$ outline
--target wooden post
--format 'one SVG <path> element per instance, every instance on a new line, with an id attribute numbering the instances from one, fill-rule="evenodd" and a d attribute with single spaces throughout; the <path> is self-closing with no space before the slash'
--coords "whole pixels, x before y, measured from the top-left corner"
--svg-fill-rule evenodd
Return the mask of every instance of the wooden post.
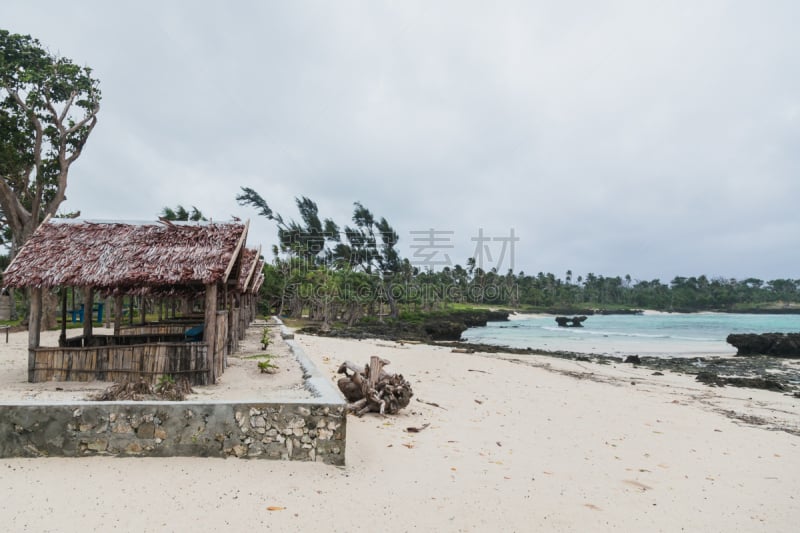
<path id="1" fill-rule="evenodd" d="M 104 304 L 105 320 L 105 328 L 111 328 L 112 299 L 110 296 L 107 296 Z"/>
<path id="2" fill-rule="evenodd" d="M 146 305 L 146 300 L 145 296 L 141 296 L 140 299 L 140 321 L 141 325 L 145 325 L 146 323 L 146 316 L 147 312 Z"/>
<path id="3" fill-rule="evenodd" d="M 42 288 L 30 288 L 30 305 L 29 328 L 29 344 L 28 367 L 28 381 L 33 383 L 34 379 L 35 354 L 34 350 L 40 346 L 40 335 L 42 312 Z"/>
<path id="4" fill-rule="evenodd" d="M 129 325 L 133 326 L 134 302 L 134 296 L 132 295 L 130 296 L 129 297 Z"/>
<path id="5" fill-rule="evenodd" d="M 64 346 L 66 342 L 66 322 L 67 300 L 67 296 L 66 287 L 62 287 L 61 310 L 61 331 L 59 339 L 59 346 Z"/>
<path id="6" fill-rule="evenodd" d="M 114 297 L 114 336 L 119 336 L 120 334 L 121 325 L 123 310 L 123 295 L 118 295 Z"/>
<path id="7" fill-rule="evenodd" d="M 207 365 L 209 369 L 209 383 L 212 384 L 216 383 L 216 360 L 217 356 L 216 351 L 216 324 L 217 302 L 217 284 L 206 285 L 205 306 L 204 341 L 208 344 L 207 359 Z"/>
<path id="8" fill-rule="evenodd" d="M 82 292 L 84 293 L 84 323 L 83 334 L 84 338 L 83 345 L 87 347 L 92 335 L 93 319 L 93 309 L 94 291 L 92 287 L 85 287 Z"/>

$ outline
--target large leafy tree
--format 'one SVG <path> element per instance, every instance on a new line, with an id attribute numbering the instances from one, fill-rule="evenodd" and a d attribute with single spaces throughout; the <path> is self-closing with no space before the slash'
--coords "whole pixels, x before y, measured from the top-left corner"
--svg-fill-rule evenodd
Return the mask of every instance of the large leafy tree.
<path id="1" fill-rule="evenodd" d="M 0 30 L 0 211 L 0 222 L 13 256 L 41 222 L 49 215 L 54 217 L 65 198 L 70 166 L 80 157 L 89 136 L 97 122 L 101 92 L 90 68 L 76 65 L 70 59 L 56 56 L 45 50 L 37 39 Z"/>
<path id="2" fill-rule="evenodd" d="M 277 223 L 281 250 L 290 257 L 284 262 L 276 256 L 276 264 L 280 264 L 286 280 L 280 302 L 288 300 L 289 314 L 296 315 L 306 306 L 320 309 L 319 318 L 325 323 L 340 310 L 350 323 L 357 319 L 363 306 L 370 306 L 380 300 L 388 302 L 393 317 L 398 316 L 399 310 L 393 288 L 397 283 L 403 264 L 396 248 L 399 236 L 384 218 L 378 219 L 359 202 L 355 202 L 352 220 L 353 226 L 344 226 L 345 241 L 341 237 L 339 227 L 330 219 L 320 219 L 316 203 L 306 197 L 295 198 L 301 221 L 286 221 L 280 214 L 273 212 L 261 195 L 251 188 L 243 187 L 236 198 L 240 204 L 252 206 L 263 216 Z"/>
<path id="3" fill-rule="evenodd" d="M 286 221 L 280 214 L 274 213 L 260 194 L 251 188 L 241 187 L 241 193 L 237 195 L 236 199 L 240 205 L 248 205 L 255 208 L 261 216 L 273 221 L 277 224 L 281 251 L 302 259 L 311 266 L 329 259 L 330 253 L 326 248 L 327 243 L 338 242 L 340 239 L 338 226 L 330 219 L 320 220 L 317 204 L 310 199 L 304 196 L 294 199 L 301 217 L 301 222 L 293 220 Z"/>

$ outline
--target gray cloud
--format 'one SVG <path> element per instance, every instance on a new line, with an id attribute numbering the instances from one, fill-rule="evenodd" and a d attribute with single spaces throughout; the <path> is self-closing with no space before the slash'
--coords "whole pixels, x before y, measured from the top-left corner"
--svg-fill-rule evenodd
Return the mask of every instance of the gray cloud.
<path id="1" fill-rule="evenodd" d="M 792 25 L 800 10 L 794 2 L 560 2 L 501 2 L 498 7 L 479 2 L 297 2 L 286 4 L 244 1 L 225 6 L 208 2 L 142 2 L 125 6 L 89 1 L 79 9 L 59 2 L 17 2 L 3 6 L 3 26 L 11 31 L 32 34 L 55 51 L 93 67 L 105 93 L 99 124 L 73 172 L 66 207 L 93 218 L 152 218 L 165 205 L 195 205 L 216 219 L 253 218 L 252 240 L 274 244 L 274 227 L 233 200 L 240 184 L 258 189 L 276 211 L 294 216 L 293 197 L 305 194 L 318 202 L 322 215 L 347 224 L 355 200 L 392 221 L 410 257 L 414 230 L 452 230 L 450 259 L 463 265 L 474 252 L 479 229 L 492 238 L 518 234 L 514 270 L 588 273 L 668 280 L 677 275 L 797 277 L 800 223 L 797 212 L 800 129 L 799 39 Z"/>

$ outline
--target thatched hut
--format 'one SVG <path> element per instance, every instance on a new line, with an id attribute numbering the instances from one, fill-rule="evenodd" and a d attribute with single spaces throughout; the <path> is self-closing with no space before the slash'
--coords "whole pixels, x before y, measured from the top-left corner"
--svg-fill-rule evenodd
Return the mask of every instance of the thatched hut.
<path id="1" fill-rule="evenodd" d="M 29 381 L 105 379 L 115 381 L 140 377 L 153 381 L 165 374 L 186 376 L 194 383 L 214 383 L 224 368 L 224 357 L 229 346 L 229 329 L 236 330 L 231 336 L 240 337 L 239 320 L 231 321 L 230 312 L 236 306 L 231 303 L 241 290 L 251 290 L 258 277 L 256 255 L 245 249 L 248 223 L 133 222 L 50 220 L 41 225 L 22 248 L 4 274 L 5 286 L 30 289 L 29 344 Z M 93 336 L 91 318 L 84 320 L 84 335 L 66 340 L 66 291 L 61 291 L 62 338 L 58 348 L 40 347 L 42 292 L 66 287 L 81 288 L 87 309 L 91 311 L 95 293 L 114 299 L 114 336 Z M 124 295 L 200 298 L 204 301 L 202 321 L 195 329 L 196 339 L 184 336 L 185 323 L 169 331 L 162 326 L 154 328 L 144 325 L 135 331 L 121 331 L 122 303 Z"/>

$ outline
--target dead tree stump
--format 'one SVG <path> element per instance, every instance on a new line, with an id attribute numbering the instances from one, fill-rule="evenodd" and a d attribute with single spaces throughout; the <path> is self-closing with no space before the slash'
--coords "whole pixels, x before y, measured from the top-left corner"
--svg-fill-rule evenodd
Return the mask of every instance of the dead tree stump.
<path id="1" fill-rule="evenodd" d="M 385 371 L 383 367 L 389 365 L 389 361 L 376 356 L 372 356 L 369 363 L 362 368 L 349 361 L 342 363 L 339 368 L 338 373 L 346 375 L 338 381 L 338 385 L 348 402 L 348 409 L 359 417 L 368 412 L 377 412 L 381 414 L 395 414 L 410 403 L 413 393 L 410 385 L 401 374 L 393 374 Z"/>

